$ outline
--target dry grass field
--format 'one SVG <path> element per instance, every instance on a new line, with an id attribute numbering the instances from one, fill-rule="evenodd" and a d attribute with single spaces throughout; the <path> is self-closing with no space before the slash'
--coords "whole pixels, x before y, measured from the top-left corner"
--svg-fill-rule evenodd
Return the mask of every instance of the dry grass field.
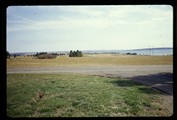
<path id="1" fill-rule="evenodd" d="M 24 57 L 22 56 L 14 58 L 7 59 L 7 67 L 24 67 L 51 66 L 92 66 L 111 65 L 169 65 L 173 64 L 173 56 L 149 56 L 131 55 L 120 55 L 106 54 L 88 55 L 87 54 L 82 57 L 69 57 L 68 55 L 64 56 L 59 56 L 55 59 L 38 59 L 34 57 Z"/>

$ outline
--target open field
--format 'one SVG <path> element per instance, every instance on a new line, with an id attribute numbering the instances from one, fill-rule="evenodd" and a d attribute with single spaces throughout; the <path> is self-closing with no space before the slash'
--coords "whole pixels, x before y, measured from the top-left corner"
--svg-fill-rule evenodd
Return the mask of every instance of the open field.
<path id="1" fill-rule="evenodd" d="M 24 67 L 51 66 L 100 66 L 104 65 L 108 66 L 121 65 L 172 65 L 173 63 L 173 56 L 149 56 L 131 55 L 120 55 L 102 54 L 98 54 L 96 55 L 84 55 L 84 57 L 71 57 L 71 58 L 67 56 L 59 56 L 55 59 L 37 59 L 33 57 L 19 57 L 15 58 L 7 59 L 7 67 Z"/>
<path id="2" fill-rule="evenodd" d="M 7 74 L 7 116 L 12 117 L 86 117 L 109 116 L 170 116 L 173 114 L 172 111 L 172 104 L 165 100 L 163 96 L 167 96 L 160 92 L 138 83 L 131 81 L 133 80 L 118 78 L 111 78 L 94 76 L 77 74 Z M 38 96 L 41 92 L 43 97 Z"/>

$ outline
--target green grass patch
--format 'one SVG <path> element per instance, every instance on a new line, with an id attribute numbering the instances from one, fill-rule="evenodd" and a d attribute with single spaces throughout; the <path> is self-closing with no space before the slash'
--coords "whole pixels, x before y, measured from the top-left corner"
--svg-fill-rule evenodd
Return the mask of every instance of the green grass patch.
<path id="1" fill-rule="evenodd" d="M 109 116 L 107 117 L 130 116 L 170 116 L 171 114 L 165 106 L 159 92 L 130 80 L 117 78 L 112 78 L 93 76 L 74 74 L 7 74 L 7 116 L 12 117 L 100 117 Z"/>

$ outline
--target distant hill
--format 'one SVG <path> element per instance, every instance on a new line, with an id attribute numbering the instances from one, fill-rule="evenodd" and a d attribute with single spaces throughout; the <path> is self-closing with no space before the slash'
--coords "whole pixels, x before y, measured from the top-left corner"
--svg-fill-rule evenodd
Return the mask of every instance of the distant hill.
<path id="1" fill-rule="evenodd" d="M 159 47 L 157 48 L 146 48 L 134 49 L 129 49 L 132 50 L 147 50 L 151 49 L 155 50 L 162 49 L 174 49 L 171 47 Z"/>

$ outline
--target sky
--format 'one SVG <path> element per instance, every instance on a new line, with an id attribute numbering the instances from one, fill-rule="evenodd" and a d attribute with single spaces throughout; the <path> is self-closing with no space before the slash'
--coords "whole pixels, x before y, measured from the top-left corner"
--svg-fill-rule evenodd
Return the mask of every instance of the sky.
<path id="1" fill-rule="evenodd" d="M 173 10 L 172 6 L 168 5 L 102 5 L 98 6 L 94 5 L 88 6 L 83 6 L 8 6 L 6 14 L 7 41 L 6 39 L 7 47 L 7 51 L 12 52 L 36 52 L 59 51 L 82 50 L 119 50 L 134 49 L 154 47 L 173 47 Z"/>

